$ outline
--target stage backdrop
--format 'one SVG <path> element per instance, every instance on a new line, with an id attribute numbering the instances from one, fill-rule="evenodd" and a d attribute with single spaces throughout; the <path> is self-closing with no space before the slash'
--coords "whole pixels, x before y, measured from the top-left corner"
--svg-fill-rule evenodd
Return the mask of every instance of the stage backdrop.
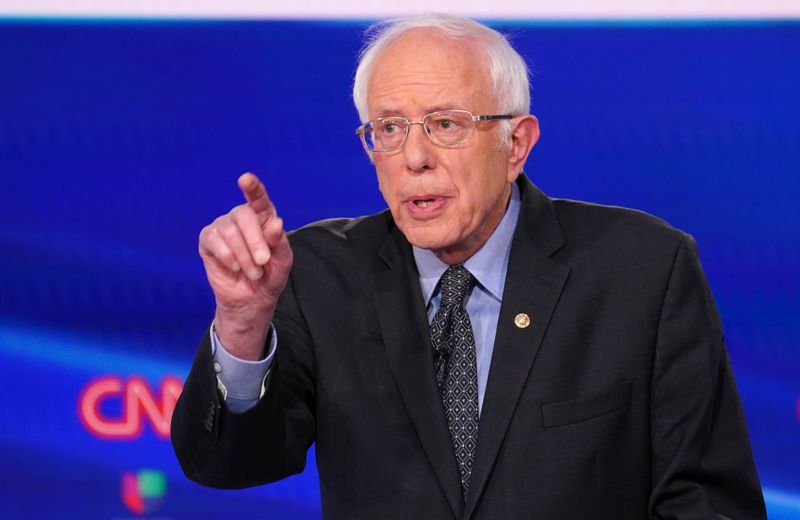
<path id="1" fill-rule="evenodd" d="M 0 362 L 2 381 L 0 424 L 0 518 L 320 518 L 313 450 L 305 473 L 269 487 L 234 492 L 204 489 L 183 478 L 168 440 L 169 417 L 198 342 L 212 315 L 213 301 L 196 251 L 198 230 L 241 200 L 234 180 L 245 170 L 261 175 L 290 229 L 326 217 L 363 215 L 383 209 L 372 169 L 353 131 L 359 122 L 349 99 L 352 76 L 365 22 L 7 19 L 0 21 Z M 550 195 L 641 208 L 695 235 L 721 314 L 772 519 L 800 517 L 800 298 L 800 188 L 800 24 L 774 21 L 590 22 L 497 22 L 527 58 L 532 71 L 533 111 L 541 120 L 542 136 L 525 170 Z"/>

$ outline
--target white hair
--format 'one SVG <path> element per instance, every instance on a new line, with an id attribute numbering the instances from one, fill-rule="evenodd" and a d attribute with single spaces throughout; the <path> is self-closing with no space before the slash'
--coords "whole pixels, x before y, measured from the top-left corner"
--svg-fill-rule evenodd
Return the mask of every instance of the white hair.
<path id="1" fill-rule="evenodd" d="M 366 44 L 360 54 L 353 87 L 353 100 L 362 123 L 369 120 L 367 105 L 368 85 L 377 58 L 380 52 L 408 31 L 414 29 L 430 29 L 439 31 L 452 38 L 472 40 L 479 44 L 484 53 L 498 114 L 527 115 L 530 110 L 530 97 L 528 71 L 525 61 L 502 34 L 486 26 L 468 18 L 442 14 L 429 14 L 403 18 L 393 19 L 368 27 L 365 37 Z M 500 132 L 501 146 L 506 146 L 512 133 L 509 121 L 501 121 Z"/>

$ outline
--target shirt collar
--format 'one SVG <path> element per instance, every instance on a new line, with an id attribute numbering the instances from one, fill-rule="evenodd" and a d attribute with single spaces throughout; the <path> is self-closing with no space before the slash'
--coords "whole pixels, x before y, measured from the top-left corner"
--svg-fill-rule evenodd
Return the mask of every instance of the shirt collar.
<path id="1" fill-rule="evenodd" d="M 512 239 L 520 211 L 520 195 L 518 186 L 513 182 L 511 196 L 507 210 L 500 223 L 484 245 L 471 257 L 463 264 L 489 294 L 499 301 L 502 301 L 505 278 Z M 419 279 L 426 306 L 430 303 L 441 277 L 449 266 L 436 257 L 432 251 L 412 246 L 413 253 L 419 274 Z M 501 268 L 498 270 L 498 259 L 502 259 Z"/>

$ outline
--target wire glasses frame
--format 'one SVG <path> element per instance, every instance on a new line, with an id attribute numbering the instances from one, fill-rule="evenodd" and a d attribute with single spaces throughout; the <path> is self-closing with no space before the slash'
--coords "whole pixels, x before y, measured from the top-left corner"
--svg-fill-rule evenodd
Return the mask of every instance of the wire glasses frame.
<path id="1" fill-rule="evenodd" d="M 411 125 L 418 124 L 422 126 L 427 137 L 436 145 L 448 148 L 457 146 L 471 139 L 474 135 L 476 123 L 480 121 L 505 120 L 515 117 L 509 114 L 497 115 L 476 115 L 464 110 L 448 110 L 434 112 L 423 116 L 420 120 L 414 121 L 398 116 L 384 117 L 368 121 L 356 129 L 356 134 L 360 136 L 364 148 L 369 152 L 390 152 L 400 150 L 405 146 Z"/>

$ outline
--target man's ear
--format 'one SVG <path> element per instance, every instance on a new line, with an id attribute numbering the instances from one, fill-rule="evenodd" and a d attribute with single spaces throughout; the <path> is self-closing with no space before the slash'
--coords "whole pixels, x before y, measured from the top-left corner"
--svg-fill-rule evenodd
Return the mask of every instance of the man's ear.
<path id="1" fill-rule="evenodd" d="M 515 182 L 525 163 L 532 149 L 538 140 L 540 135 L 539 123 L 536 117 L 531 115 L 512 118 L 512 134 L 510 138 L 508 153 L 508 162 L 507 179 L 509 183 Z"/>

